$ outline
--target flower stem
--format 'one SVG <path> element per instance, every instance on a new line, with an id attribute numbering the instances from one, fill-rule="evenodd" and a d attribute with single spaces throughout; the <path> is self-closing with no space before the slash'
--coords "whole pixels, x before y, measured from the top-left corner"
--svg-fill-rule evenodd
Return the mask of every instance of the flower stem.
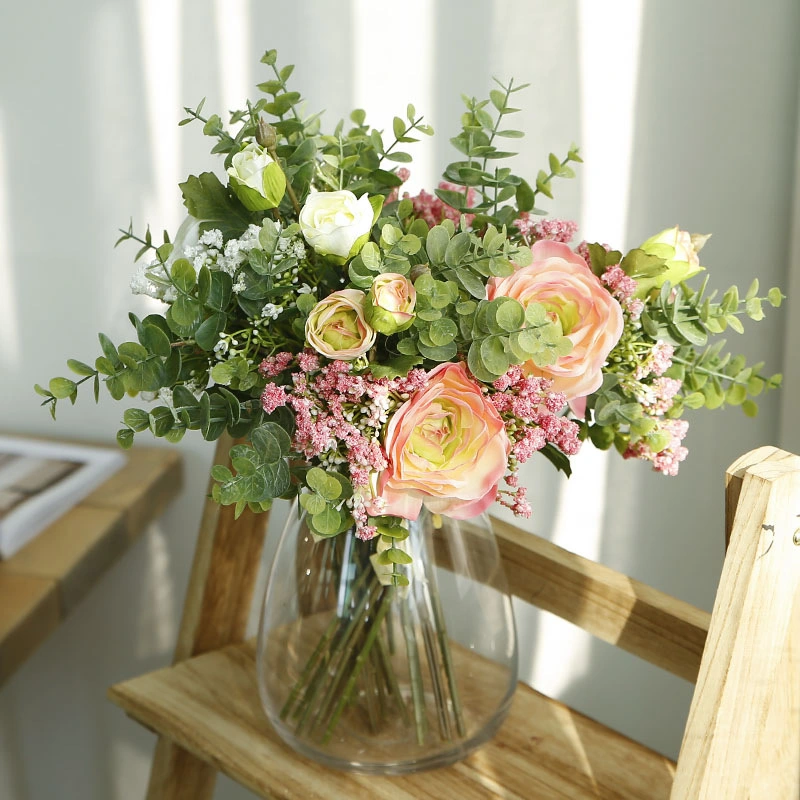
<path id="1" fill-rule="evenodd" d="M 411 685 L 417 741 L 420 746 L 424 745 L 427 726 L 424 703 L 424 691 L 415 631 L 411 620 L 407 599 L 401 603 L 401 615 L 403 631 L 406 643 L 406 647 L 409 663 L 409 673 Z"/>
<path id="2" fill-rule="evenodd" d="M 349 679 L 328 723 L 323 739 L 323 744 L 328 743 L 340 716 L 350 699 L 358 677 L 378 636 L 382 621 L 391 607 L 391 601 L 393 594 L 393 587 L 389 587 L 383 595 L 379 608 L 370 628 L 363 646 L 355 660 Z"/>
<path id="3" fill-rule="evenodd" d="M 385 645 L 382 638 L 380 636 L 377 641 L 377 648 L 381 666 L 389 692 L 395 699 L 398 708 L 401 714 L 404 724 L 408 724 L 409 720 L 407 707 L 403 699 L 401 691 Z M 393 617 L 390 613 L 387 617 L 387 622 Z"/>
<path id="4" fill-rule="evenodd" d="M 457 730 L 460 737 L 467 736 L 456 678 L 441 601 L 437 586 L 433 585 L 430 592 L 434 621 L 434 625 L 438 638 L 449 688 Z"/>

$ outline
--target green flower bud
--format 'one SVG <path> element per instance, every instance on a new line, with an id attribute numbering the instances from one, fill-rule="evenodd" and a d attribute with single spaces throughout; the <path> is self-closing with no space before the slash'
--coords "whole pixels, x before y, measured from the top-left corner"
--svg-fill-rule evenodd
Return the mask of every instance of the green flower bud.
<path id="1" fill-rule="evenodd" d="M 667 281 L 674 285 L 687 280 L 702 271 L 704 267 L 700 266 L 698 254 L 710 235 L 691 234 L 676 227 L 665 230 L 645 241 L 639 248 L 646 253 L 666 260 L 666 270 L 651 277 L 639 279 L 635 296 L 641 298 L 645 296 L 654 288 L 659 288 Z"/>
<path id="2" fill-rule="evenodd" d="M 230 185 L 239 199 L 248 210 L 253 211 L 267 210 L 278 206 L 286 191 L 286 179 L 282 169 L 258 144 L 252 143 L 232 157 L 232 165 L 228 169 Z"/>

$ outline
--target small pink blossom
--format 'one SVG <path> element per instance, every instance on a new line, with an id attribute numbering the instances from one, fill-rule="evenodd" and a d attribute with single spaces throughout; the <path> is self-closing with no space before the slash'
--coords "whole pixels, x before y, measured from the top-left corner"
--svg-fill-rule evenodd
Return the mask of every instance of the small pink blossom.
<path id="1" fill-rule="evenodd" d="M 437 196 L 421 190 L 418 196 L 410 198 L 413 204 L 415 216 L 421 218 L 431 227 L 439 224 L 445 219 L 449 219 L 458 225 L 462 213 L 440 200 Z M 467 188 L 443 181 L 439 183 L 438 189 L 458 192 L 465 195 L 465 206 L 470 207 L 476 204 L 477 193 L 473 187 Z M 465 214 L 466 224 L 471 225 L 475 215 Z"/>
<path id="2" fill-rule="evenodd" d="M 406 167 L 401 167 L 396 170 L 396 176 L 404 183 L 406 183 L 410 177 L 411 173 Z M 392 203 L 398 199 L 399 191 L 399 187 L 394 187 L 386 198 L 385 204 Z"/>
<path id="3" fill-rule="evenodd" d="M 544 219 L 526 212 L 520 212 L 519 216 L 514 223 L 521 235 L 529 244 L 535 241 L 548 240 L 568 244 L 576 235 L 578 228 L 577 222 L 554 218 Z"/>
<path id="4" fill-rule="evenodd" d="M 319 368 L 320 361 L 318 355 L 307 349 L 297 355 L 297 361 L 298 365 L 303 372 L 307 373 L 315 371 Z"/>
<path id="5" fill-rule="evenodd" d="M 270 356 L 264 359 L 259 366 L 258 371 L 264 377 L 275 377 L 288 368 L 294 359 L 294 355 L 289 352 L 280 352 L 273 356 Z"/>
<path id="6" fill-rule="evenodd" d="M 638 285 L 635 280 L 627 275 L 619 265 L 614 265 L 607 268 L 601 277 L 602 282 L 607 285 L 614 297 L 621 301 L 627 300 L 631 298 L 636 290 Z"/>
<path id="7" fill-rule="evenodd" d="M 652 348 L 645 359 L 636 369 L 633 375 L 634 379 L 640 381 L 652 374 L 652 375 L 661 376 L 672 366 L 672 360 L 674 353 L 674 347 L 669 343 L 658 341 Z"/>
<path id="8" fill-rule="evenodd" d="M 273 412 L 278 408 L 286 405 L 288 398 L 284 387 L 271 383 L 267 383 L 261 395 L 261 405 L 265 412 L 269 414 Z"/>
<path id="9" fill-rule="evenodd" d="M 652 462 L 654 470 L 673 477 L 678 474 L 680 464 L 688 456 L 688 449 L 681 443 L 688 430 L 688 422 L 682 419 L 668 419 L 659 421 L 656 431 L 663 433 L 667 432 L 670 436 L 669 444 L 659 452 L 653 453 L 645 439 L 630 444 L 623 455 L 624 459 L 635 458 Z"/>

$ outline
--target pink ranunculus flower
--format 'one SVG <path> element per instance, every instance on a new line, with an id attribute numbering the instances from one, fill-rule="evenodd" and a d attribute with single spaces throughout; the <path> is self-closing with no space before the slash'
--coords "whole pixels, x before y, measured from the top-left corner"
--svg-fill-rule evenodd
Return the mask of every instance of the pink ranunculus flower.
<path id="1" fill-rule="evenodd" d="M 366 321 L 364 307 L 366 296 L 362 291 L 351 289 L 344 289 L 333 293 L 319 302 L 311 311 L 307 319 L 305 327 L 306 341 L 316 351 L 327 358 L 339 360 L 352 360 L 364 354 L 375 344 L 376 332 Z"/>
<path id="2" fill-rule="evenodd" d="M 516 299 L 524 306 L 534 302 L 542 303 L 549 312 L 560 319 L 564 335 L 572 341 L 573 350 L 550 366 L 540 367 L 530 360 L 523 367 L 527 374 L 548 378 L 553 381 L 552 390 L 564 393 L 574 411 L 581 416 L 585 403 L 580 400 L 602 385 L 602 368 L 609 354 L 620 338 L 623 328 L 623 317 L 620 305 L 592 272 L 584 260 L 565 244 L 542 240 L 532 246 L 533 261 L 529 266 L 518 269 L 509 277 L 489 279 L 488 298 L 507 297 Z"/>
<path id="3" fill-rule="evenodd" d="M 384 443 L 390 466 L 380 474 L 378 486 L 380 496 L 385 502 L 384 513 L 415 520 L 423 504 L 431 511 L 463 520 L 481 513 L 495 500 L 498 482 L 506 471 L 510 444 L 501 416 L 460 363 L 445 363 L 430 371 L 428 385 L 415 394 L 393 414 L 387 429 Z"/>

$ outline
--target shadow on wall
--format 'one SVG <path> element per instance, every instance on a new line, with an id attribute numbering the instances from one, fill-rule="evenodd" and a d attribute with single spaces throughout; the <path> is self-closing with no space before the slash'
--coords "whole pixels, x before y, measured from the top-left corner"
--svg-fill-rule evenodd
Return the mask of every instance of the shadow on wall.
<path id="1" fill-rule="evenodd" d="M 784 166 L 793 163 L 798 55 L 794 42 L 800 22 L 797 8 L 790 2 L 775 3 L 770 15 L 740 2 L 729 18 L 739 22 L 722 25 L 714 9 L 691 6 L 692 25 L 674 4 L 669 13 L 645 3 L 642 21 L 642 43 L 630 193 L 629 246 L 670 225 L 715 234 L 704 254 L 723 290 L 733 282 L 746 287 L 757 273 L 763 287 L 787 284 L 792 175 Z M 713 412 L 690 412 L 689 456 L 676 479 L 667 478 L 615 459 L 610 468 L 600 561 L 710 611 L 724 558 L 724 471 L 735 458 L 760 444 L 778 442 L 777 393 L 762 400 L 760 417 L 748 420 L 737 407 Z M 633 658 L 599 641 L 591 641 L 588 674 L 563 691 L 564 700 L 673 758 L 677 757 L 693 686 L 653 667 L 621 663 Z M 785 310 L 749 330 L 743 349 L 751 359 L 767 358 L 767 372 L 780 370 Z M 741 208 L 746 201 L 749 229 L 759 230 L 759 258 L 752 260 L 752 251 L 742 243 Z M 765 170 L 772 178 L 750 187 L 751 175 Z M 664 63 L 680 41 L 680 60 Z"/>

